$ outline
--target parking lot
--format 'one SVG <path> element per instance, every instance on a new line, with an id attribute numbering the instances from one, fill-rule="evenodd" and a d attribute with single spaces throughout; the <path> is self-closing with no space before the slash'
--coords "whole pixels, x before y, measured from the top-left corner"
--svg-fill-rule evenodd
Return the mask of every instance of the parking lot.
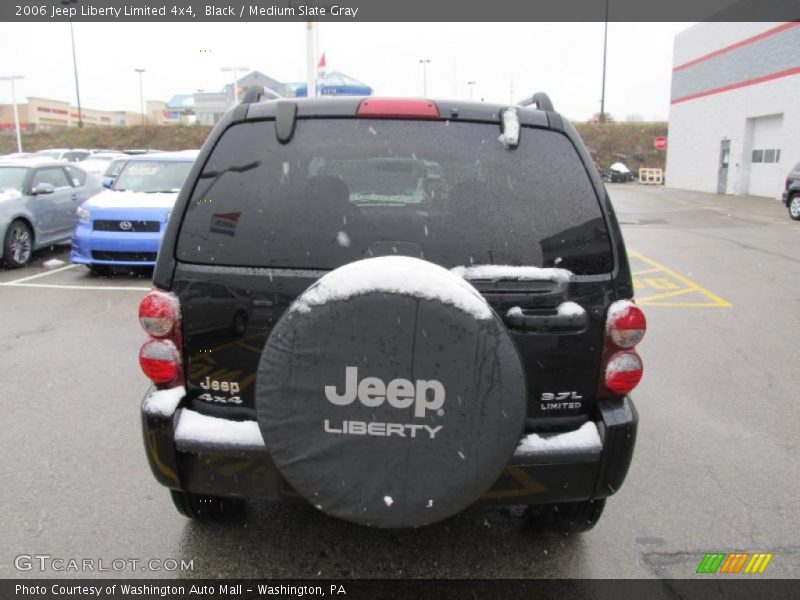
<path id="1" fill-rule="evenodd" d="M 800 224 L 791 221 L 779 201 L 754 198 L 707 195 L 628 184 L 608 186 L 626 237 L 638 300 L 648 316 L 648 332 L 641 349 L 646 376 L 634 396 L 640 415 L 637 449 L 625 486 L 609 502 L 597 528 L 582 536 L 566 538 L 528 529 L 517 511 L 469 512 L 433 526 L 407 531 L 371 530 L 329 518 L 309 507 L 250 504 L 245 516 L 226 526 L 191 523 L 176 513 L 166 491 L 152 480 L 142 447 L 138 405 L 148 385 L 137 364 L 138 347 L 145 337 L 136 320 L 137 303 L 150 284 L 146 276 L 92 277 L 84 267 L 69 265 L 65 246 L 43 252 L 24 270 L 0 271 L 0 360 L 4 366 L 2 460 L 0 577 L 41 576 L 38 571 L 20 572 L 14 568 L 14 556 L 39 553 L 63 558 L 192 559 L 194 569 L 189 573 L 125 571 L 114 576 L 269 577 L 690 577 L 706 552 L 774 552 L 766 577 L 800 577 L 800 454 L 796 364 L 800 337 Z M 86 574 L 47 572 L 48 576 L 81 576 Z"/>

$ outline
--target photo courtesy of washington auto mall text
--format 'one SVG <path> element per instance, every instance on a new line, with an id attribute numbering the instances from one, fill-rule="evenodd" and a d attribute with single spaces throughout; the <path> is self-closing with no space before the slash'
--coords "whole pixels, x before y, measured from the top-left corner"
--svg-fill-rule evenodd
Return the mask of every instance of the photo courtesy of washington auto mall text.
<path id="1" fill-rule="evenodd" d="M 738 600 L 800 597 L 800 494 L 796 363 L 800 330 L 800 33 L 798 3 L 784 0 L 342 0 L 18 0 L 0 4 L 0 562 L 0 600 L 349 598 L 362 599 Z"/>

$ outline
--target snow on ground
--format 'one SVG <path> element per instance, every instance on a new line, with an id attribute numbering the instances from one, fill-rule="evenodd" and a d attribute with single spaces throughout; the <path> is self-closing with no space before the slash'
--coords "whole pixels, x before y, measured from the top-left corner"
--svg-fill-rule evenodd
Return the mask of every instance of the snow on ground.
<path id="1" fill-rule="evenodd" d="M 333 301 L 346 299 L 374 292 L 397 293 L 441 302 L 455 307 L 478 319 L 491 319 L 492 313 L 487 301 L 464 279 L 441 267 L 419 259 L 399 256 L 385 256 L 353 262 L 333 271 L 321 278 L 294 303 L 291 309 L 300 312 L 308 312 L 314 307 Z"/>
<path id="2" fill-rule="evenodd" d="M 560 434 L 548 435 L 528 434 L 521 439 L 517 449 L 518 453 L 524 455 L 546 455 L 555 454 L 569 450 L 590 452 L 594 454 L 599 454 L 601 450 L 601 442 L 596 425 L 592 422 L 587 422 L 575 431 Z"/>
<path id="3" fill-rule="evenodd" d="M 508 279 L 524 281 L 553 281 L 563 283 L 569 282 L 573 274 L 570 270 L 555 268 L 543 268 L 527 266 L 493 265 L 474 265 L 466 267 L 462 266 L 451 269 L 452 272 L 468 280 L 483 279 Z"/>
<path id="4" fill-rule="evenodd" d="M 55 268 L 66 265 L 66 262 L 58 259 L 51 259 L 44 262 L 43 265 L 46 268 L 50 269 Z"/>
<path id="5" fill-rule="evenodd" d="M 187 409 L 181 411 L 175 433 L 175 442 L 186 442 L 197 443 L 210 447 L 234 446 L 238 448 L 260 448 L 265 445 L 257 421 L 236 421 L 204 415 Z"/>

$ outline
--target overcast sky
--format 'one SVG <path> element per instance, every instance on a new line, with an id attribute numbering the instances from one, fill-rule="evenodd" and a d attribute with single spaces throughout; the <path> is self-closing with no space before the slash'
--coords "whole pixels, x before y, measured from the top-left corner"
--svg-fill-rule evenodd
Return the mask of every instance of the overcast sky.
<path id="1" fill-rule="evenodd" d="M 319 24 L 320 49 L 325 51 L 329 70 L 341 71 L 372 86 L 378 95 L 421 96 L 423 76 L 419 59 L 428 59 L 428 96 L 469 98 L 468 81 L 475 81 L 474 97 L 507 103 L 512 96 L 516 101 L 536 91 L 547 91 L 558 110 L 574 120 L 585 120 L 600 109 L 604 23 L 411 24 L 395 23 Z M 231 76 L 220 71 L 220 66 L 246 66 L 283 81 L 305 80 L 305 27 L 304 23 L 87 23 L 74 23 L 82 105 L 89 108 L 139 111 L 138 68 L 144 68 L 144 98 L 167 101 L 174 94 L 203 90 L 218 91 Z M 633 114 L 649 119 L 665 119 L 668 113 L 673 42 L 675 34 L 689 27 L 690 23 L 609 23 L 606 110 L 620 121 Z M 18 102 L 29 95 L 76 102 L 68 23 L 55 23 L 0 23 L 0 75 L 21 74 L 27 78 L 17 85 Z M 10 86 L 0 81 L 0 103 L 10 102 Z"/>

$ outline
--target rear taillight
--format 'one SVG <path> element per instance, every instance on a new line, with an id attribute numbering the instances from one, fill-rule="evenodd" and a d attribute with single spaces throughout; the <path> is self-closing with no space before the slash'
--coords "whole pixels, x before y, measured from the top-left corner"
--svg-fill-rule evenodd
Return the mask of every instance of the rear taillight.
<path id="1" fill-rule="evenodd" d="M 641 380 L 643 373 L 643 365 L 641 359 L 636 352 L 630 351 L 624 351 L 613 355 L 607 362 L 604 375 L 604 383 L 607 390 L 618 395 L 625 395 L 635 388 Z"/>
<path id="2" fill-rule="evenodd" d="M 620 348 L 627 349 L 635 347 L 643 339 L 646 329 L 646 320 L 643 311 L 631 301 L 623 300 L 613 303 L 609 309 L 606 327 L 606 333 L 613 343 Z"/>
<path id="3" fill-rule="evenodd" d="M 434 103 L 428 100 L 409 98 L 368 98 L 361 102 L 356 113 L 358 117 L 384 119 L 440 119 L 440 114 L 438 108 Z"/>
<path id="4" fill-rule="evenodd" d="M 598 389 L 598 397 L 622 396 L 633 390 L 641 380 L 643 373 L 643 365 L 640 356 L 633 350 L 642 340 L 646 331 L 646 319 L 642 310 L 630 300 L 621 300 L 611 304 L 607 315 L 602 362 L 601 379 Z"/>
<path id="5" fill-rule="evenodd" d="M 175 344 L 169 340 L 151 338 L 142 345 L 139 355 L 140 366 L 145 375 L 155 383 L 161 385 L 166 385 L 176 380 L 180 372 L 180 354 Z"/>
<path id="6" fill-rule="evenodd" d="M 172 294 L 155 289 L 142 299 L 139 306 L 139 320 L 142 327 L 150 337 L 141 347 L 139 355 L 140 366 L 145 375 L 160 387 L 168 387 L 181 384 L 182 372 L 180 322 L 180 306 L 177 298 Z"/>
<path id="7" fill-rule="evenodd" d="M 174 329 L 179 316 L 178 311 L 178 303 L 174 296 L 160 291 L 152 291 L 139 304 L 139 320 L 142 327 L 147 333 L 154 337 L 161 338 L 167 337 Z"/>

